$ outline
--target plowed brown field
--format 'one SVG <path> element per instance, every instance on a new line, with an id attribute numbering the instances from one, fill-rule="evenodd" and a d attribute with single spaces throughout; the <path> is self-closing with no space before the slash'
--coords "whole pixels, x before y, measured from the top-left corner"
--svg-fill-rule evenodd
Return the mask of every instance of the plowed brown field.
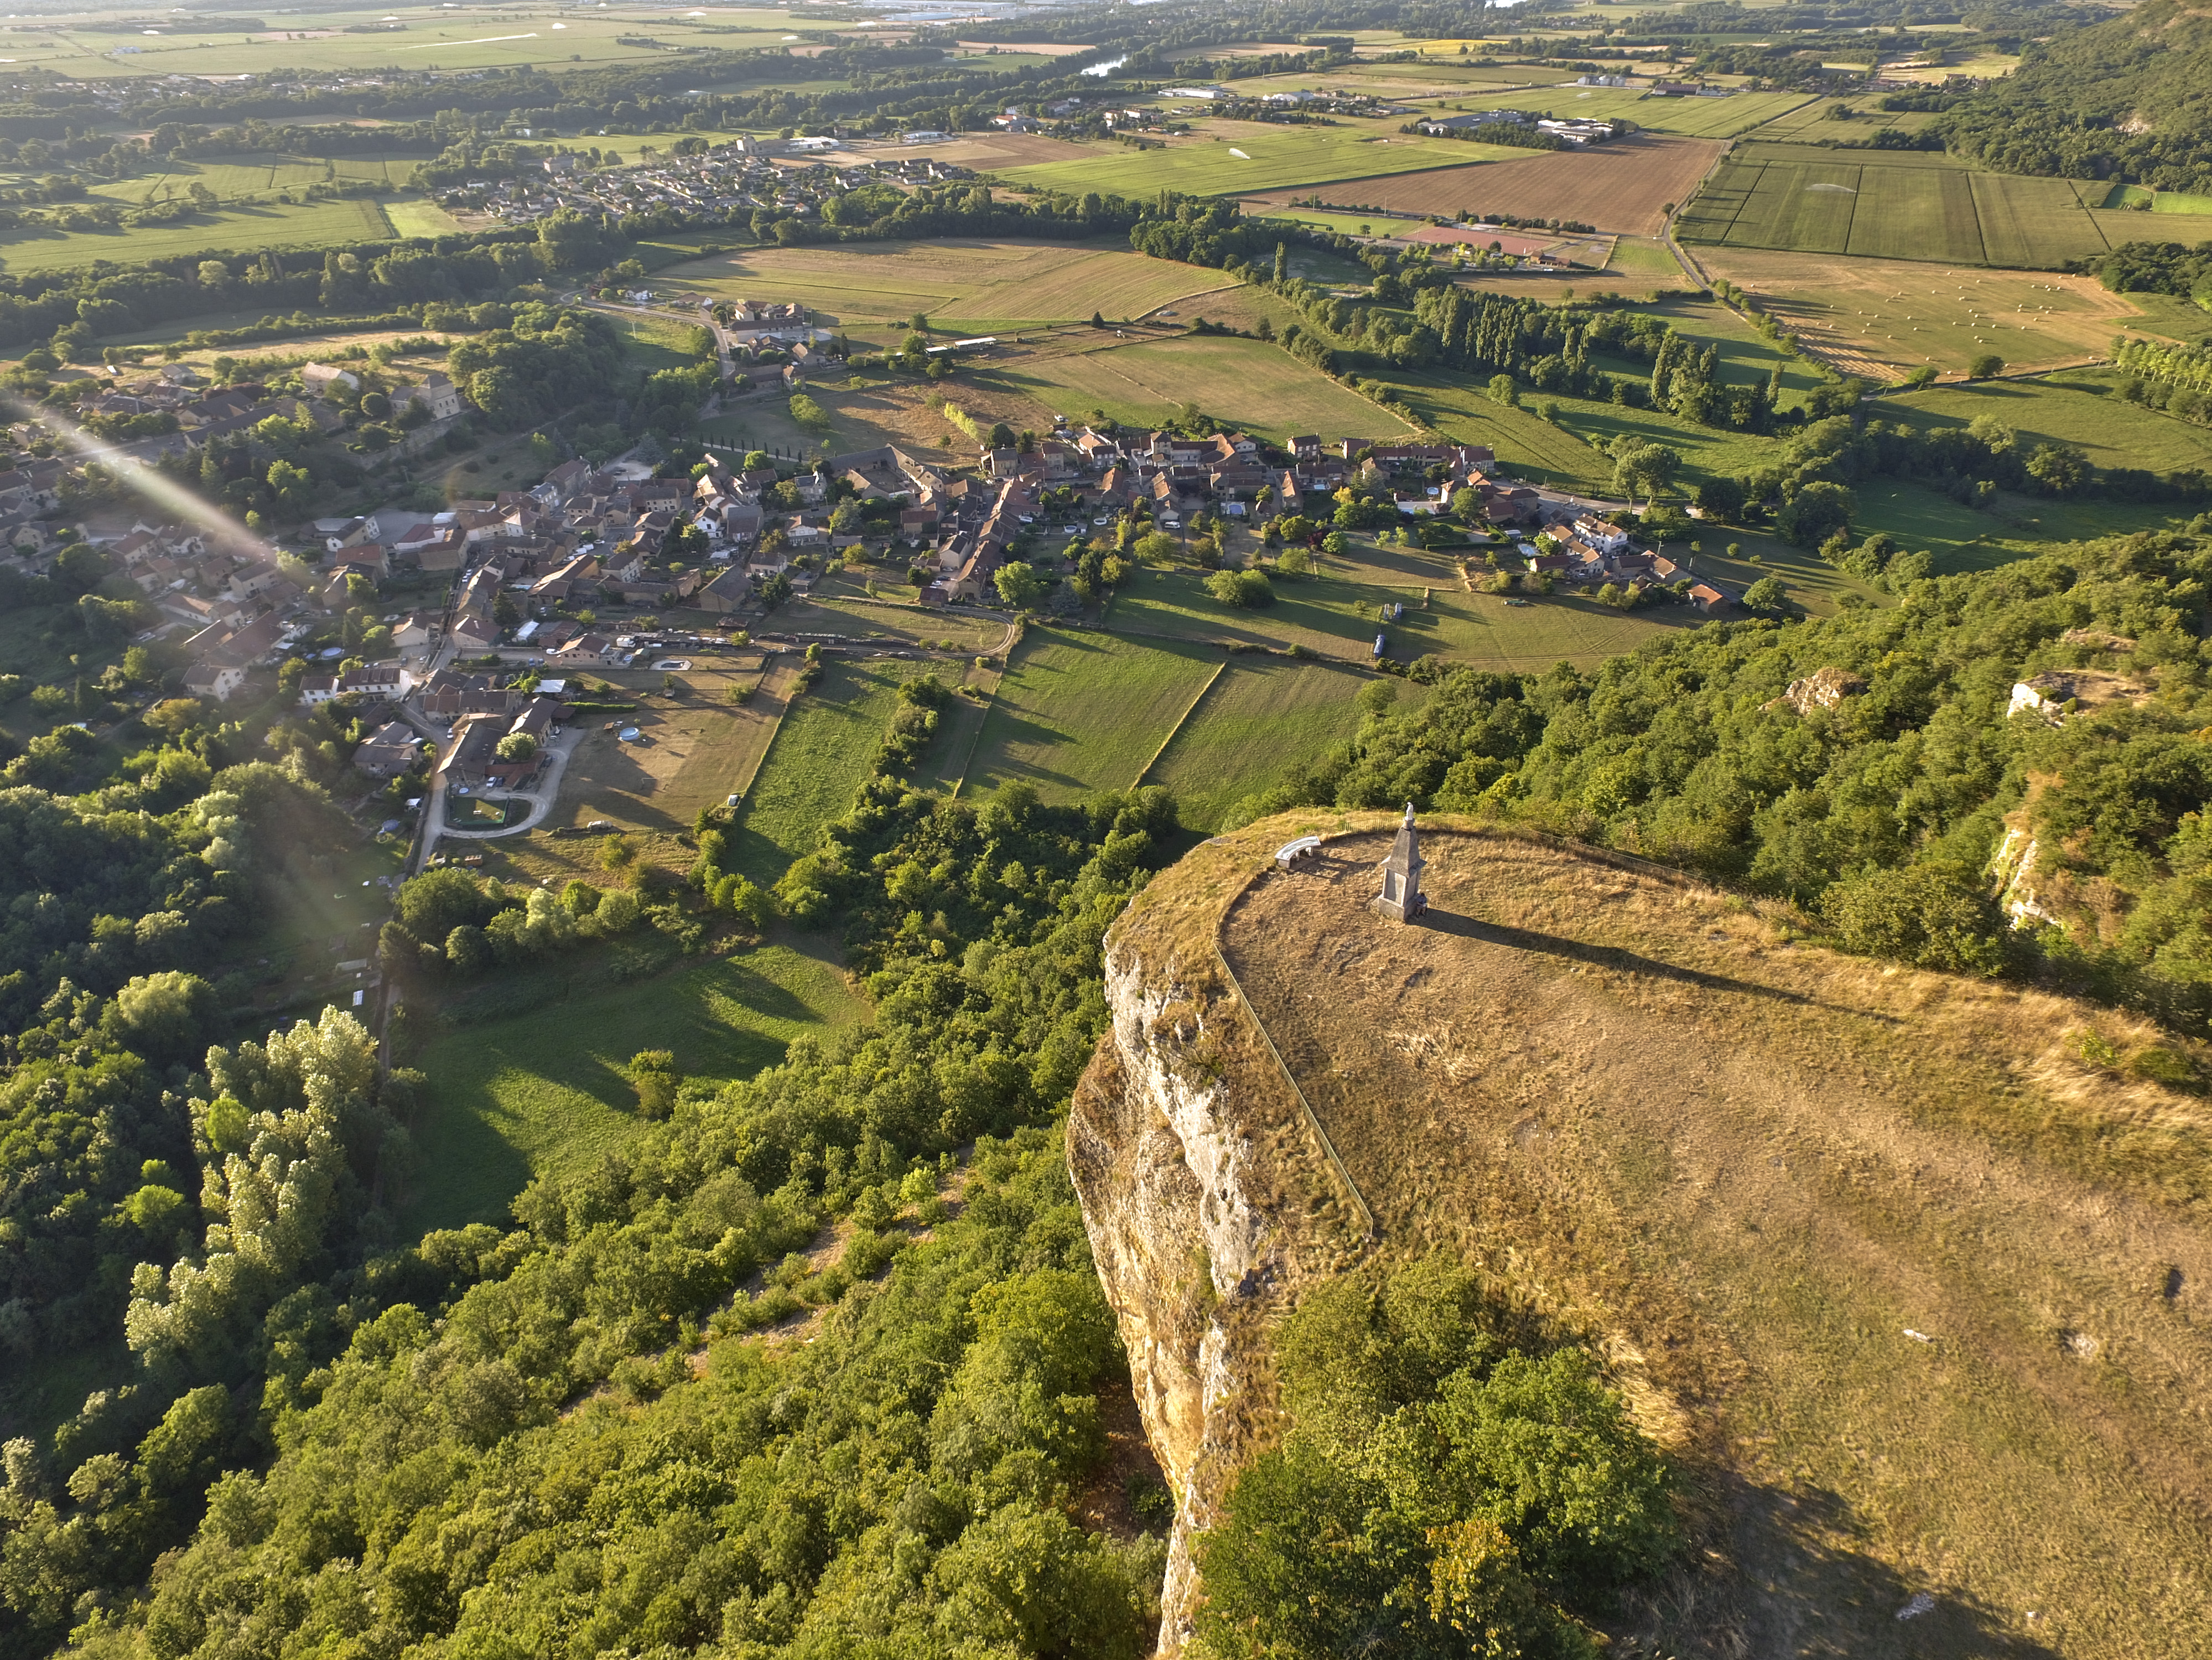
<path id="1" fill-rule="evenodd" d="M 1488 162 L 1270 192 L 1248 198 L 1248 206 L 1288 205 L 1294 197 L 1318 194 L 1328 202 L 1362 204 L 1381 202 L 1395 211 L 1454 216 L 1464 211 L 1575 220 L 1614 233 L 1654 235 L 1664 223 L 1664 204 L 1683 201 L 1723 149 L 1717 142 L 1639 134 L 1587 150 L 1539 153 L 1527 159 Z"/>

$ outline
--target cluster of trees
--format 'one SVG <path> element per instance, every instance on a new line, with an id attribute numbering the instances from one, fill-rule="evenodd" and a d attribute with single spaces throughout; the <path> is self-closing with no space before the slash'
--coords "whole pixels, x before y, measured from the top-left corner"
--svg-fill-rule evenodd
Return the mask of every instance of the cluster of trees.
<path id="1" fill-rule="evenodd" d="M 2174 242 L 2132 241 L 2120 246 L 2100 259 L 2087 263 L 2108 290 L 2118 292 L 2155 292 L 2190 297 L 2212 307 L 2212 242 L 2198 243 L 2193 249 Z"/>
<path id="2" fill-rule="evenodd" d="M 73 1345 L 119 1316 L 135 1253 L 168 1238 L 168 1211 L 154 1197 L 139 1197 L 155 1168 L 190 1168 L 190 1130 L 182 1093 L 209 1043 L 225 1034 L 224 1000 L 208 979 L 265 913 L 264 885 L 301 839 L 332 834 L 322 792 L 270 763 L 220 765 L 239 734 L 204 724 L 188 699 L 155 712 L 171 736 L 125 759 L 112 783 L 76 797 L 23 785 L 0 792 L 0 1345 L 25 1356 L 36 1347 Z"/>
<path id="3" fill-rule="evenodd" d="M 270 329 L 281 313 L 319 310 L 326 326 L 331 312 L 386 315 L 404 311 L 425 327 L 486 326 L 448 309 L 432 319 L 421 307 L 484 304 L 557 269 L 550 257 L 554 246 L 541 231 L 490 231 L 443 241 L 436 252 L 428 244 L 366 243 L 314 258 L 267 251 L 244 256 L 216 251 L 133 265 L 104 262 L 85 269 L 0 277 L 0 344 L 16 344 L 68 333 L 64 345 L 79 345 L 96 336 L 132 332 L 183 318 L 227 309 L 266 310 L 260 327 Z"/>
<path id="4" fill-rule="evenodd" d="M 626 360 L 619 332 L 608 319 L 597 313 L 530 303 L 516 307 L 510 326 L 458 342 L 448 354 L 448 370 L 456 385 L 495 427 L 510 430 L 604 404 L 627 381 Z"/>
<path id="5" fill-rule="evenodd" d="M 188 1180 L 155 1177 L 198 1169 L 194 1248 L 141 1257 L 127 1326 L 148 1365 L 124 1395 L 95 1397 L 48 1444 L 11 1443 L 0 1491 L 0 1596 L 8 1653 L 42 1655 L 71 1630 L 116 1660 L 342 1644 L 369 1654 L 427 1643 L 793 1645 L 892 1640 L 936 1650 L 982 1639 L 1018 1652 L 1129 1660 L 1144 1651 L 1164 1560 L 1158 1540 L 1108 1541 L 1069 1520 L 1068 1495 L 1105 1453 L 1098 1385 L 1119 1363 L 1055 1135 L 1042 1129 L 1062 1107 L 1105 1022 L 1100 939 L 1156 859 L 1151 833 L 1173 824 L 1173 804 L 1158 790 L 1052 810 L 1019 787 L 980 804 L 922 794 L 878 776 L 807 865 L 851 918 L 876 1018 L 828 1039 L 794 1042 L 782 1063 L 718 1091 L 677 1088 L 670 1117 L 623 1155 L 568 1179 L 542 1178 L 515 1201 L 513 1225 L 435 1233 L 397 1251 L 368 1238 L 361 1151 L 396 1157 L 391 1119 L 422 1082 L 403 1068 L 372 1096 L 367 1037 L 345 1016 L 208 1058 L 187 1104 L 191 1140 L 148 1180 L 140 1211 L 194 1217 Z M 813 1342 L 770 1350 L 742 1341 L 752 1326 L 823 1309 Z M 854 1225 L 842 1262 L 820 1270 L 796 1253 L 833 1214 Z M 975 1144 L 960 1215 L 937 1195 L 955 1148 Z M 672 1073 L 656 1056 L 639 1057 L 660 1096 Z M 704 1336 L 714 1345 L 702 1370 L 691 1364 Z"/>
<path id="6" fill-rule="evenodd" d="M 2198 637 L 2199 587 L 2212 573 L 2212 519 L 2198 519 L 2190 532 L 2116 538 L 1981 575 L 1899 581 L 1897 557 L 1883 549 L 1900 603 L 1816 622 L 1711 623 L 1583 673 L 1564 666 L 1540 677 L 1451 671 L 1419 710 L 1372 709 L 1358 737 L 1240 806 L 1241 820 L 1300 804 L 1384 806 L 1406 800 L 1525 820 L 1696 867 L 1800 903 L 1853 947 L 1965 972 L 2033 972 L 2202 1028 L 2212 1010 L 2212 935 L 2205 928 L 2212 843 L 2202 815 L 2212 763 L 2196 733 L 2212 721 L 2212 652 Z M 2006 717 L 2013 684 L 2039 670 L 2099 666 L 2130 677 L 2141 692 L 2053 726 L 2032 716 Z M 2016 933 L 1993 903 L 1988 862 L 2009 824 L 2037 839 L 2039 899 L 2061 922 Z M 1790 681 L 1829 666 L 1864 677 L 1866 692 L 1803 718 L 1778 701 Z"/>
<path id="7" fill-rule="evenodd" d="M 1552 1344 L 1486 1299 L 1473 1274 L 1454 1261 L 1433 1256 L 1389 1274 L 1342 1277 L 1315 1290 L 1281 1328 L 1273 1345 L 1288 1433 L 1237 1475 L 1218 1525 L 1198 1541 L 1206 1594 L 1200 1626 L 1210 1651 L 1253 1660 L 1321 1660 L 1355 1652 L 1529 1657 L 1533 1660 L 1595 1660 L 1605 1642 L 1585 1621 L 1609 1611 L 1619 1588 L 1650 1578 L 1679 1547 L 1670 1469 L 1582 1347 Z"/>
<path id="8" fill-rule="evenodd" d="M 556 894 L 544 888 L 511 886 L 450 866 L 424 872 L 400 885 L 395 919 L 384 924 L 379 940 L 380 958 L 396 974 L 450 972 L 465 976 L 483 974 L 495 966 L 513 966 L 623 933 L 638 921 L 642 908 L 637 895 L 628 888 L 605 889 L 578 879 Z"/>
<path id="9" fill-rule="evenodd" d="M 2154 406 L 2200 423 L 2212 422 L 2212 349 L 2132 338 L 2121 344 L 2113 361 L 2130 377 L 2122 384 L 2121 394 L 2130 401 Z"/>

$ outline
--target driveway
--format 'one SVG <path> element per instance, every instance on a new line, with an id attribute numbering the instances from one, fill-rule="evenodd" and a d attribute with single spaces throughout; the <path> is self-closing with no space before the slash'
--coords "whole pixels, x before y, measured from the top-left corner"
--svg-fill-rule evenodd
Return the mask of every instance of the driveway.
<path id="1" fill-rule="evenodd" d="M 554 809 L 568 760 L 585 734 L 583 727 L 571 727 L 549 746 L 550 758 L 532 790 L 507 791 L 487 788 L 475 793 L 477 800 L 528 801 L 532 806 L 523 822 L 490 830 L 466 830 L 449 827 L 445 821 L 446 786 L 442 778 L 434 775 L 430 796 L 424 805 L 427 819 L 417 870 L 426 866 L 434 847 L 440 840 L 482 841 L 518 835 L 539 826 Z"/>

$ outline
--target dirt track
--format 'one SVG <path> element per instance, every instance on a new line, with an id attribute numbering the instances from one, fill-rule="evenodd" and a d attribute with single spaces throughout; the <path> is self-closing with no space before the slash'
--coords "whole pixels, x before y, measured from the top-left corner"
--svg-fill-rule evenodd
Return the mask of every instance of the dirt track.
<path id="1" fill-rule="evenodd" d="M 2212 1239 L 2203 1222 L 2121 1176 L 2095 1179 L 2095 1141 L 2051 1134 L 2070 1116 L 2107 1115 L 2117 1148 L 2133 1126 L 2179 1110 L 2059 1059 L 2061 1034 L 2082 1012 L 2052 998 L 1897 971 L 1783 941 L 1766 921 L 1710 891 L 1620 871 L 1536 843 L 1468 835 L 1431 837 L 1428 925 L 1402 928 L 1366 911 L 1382 836 L 1338 841 L 1317 873 L 1263 876 L 1229 911 L 1221 946 L 1376 1215 L 1393 1255 L 1442 1245 L 1482 1259 L 1583 1329 L 1600 1331 L 1650 1424 L 1695 1464 L 1708 1562 L 1672 1585 L 1646 1628 L 1682 1654 L 2197 1656 L 2212 1647 Z M 1903 1628 L 1897 1612 L 1924 1589 L 1936 1608 Z"/>

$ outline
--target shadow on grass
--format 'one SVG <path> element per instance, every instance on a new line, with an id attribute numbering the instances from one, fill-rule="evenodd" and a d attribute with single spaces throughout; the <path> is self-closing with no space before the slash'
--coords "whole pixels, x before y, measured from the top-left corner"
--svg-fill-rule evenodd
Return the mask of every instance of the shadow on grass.
<path id="1" fill-rule="evenodd" d="M 2006 1617 L 1967 1591 L 1915 1583 L 1893 1566 L 1840 1541 L 1864 1535 L 1866 1525 L 1841 1495 L 1820 1487 L 1786 1491 L 1757 1485 L 1731 1475 L 1722 1478 L 1723 1497 L 1731 1517 L 1729 1550 L 1747 1581 L 1741 1592 L 1743 1652 L 1824 1657 L 1884 1656 L 1905 1660 L 2057 1660 L 2057 1650 L 2006 1627 Z M 1662 1620 L 1707 1625 L 1711 1615 L 1662 1594 L 1655 1609 Z"/>
<path id="2" fill-rule="evenodd" d="M 1623 948 L 1595 945 L 1502 924 L 1485 921 L 1431 907 L 1414 925 L 1447 934 L 1520 951 L 1540 952 L 1595 966 L 1633 973 L 1712 991 L 1731 993 L 1804 1006 L 1828 1008 L 1895 1025 L 1896 1018 L 1830 1004 L 1802 994 L 1669 964 Z"/>

